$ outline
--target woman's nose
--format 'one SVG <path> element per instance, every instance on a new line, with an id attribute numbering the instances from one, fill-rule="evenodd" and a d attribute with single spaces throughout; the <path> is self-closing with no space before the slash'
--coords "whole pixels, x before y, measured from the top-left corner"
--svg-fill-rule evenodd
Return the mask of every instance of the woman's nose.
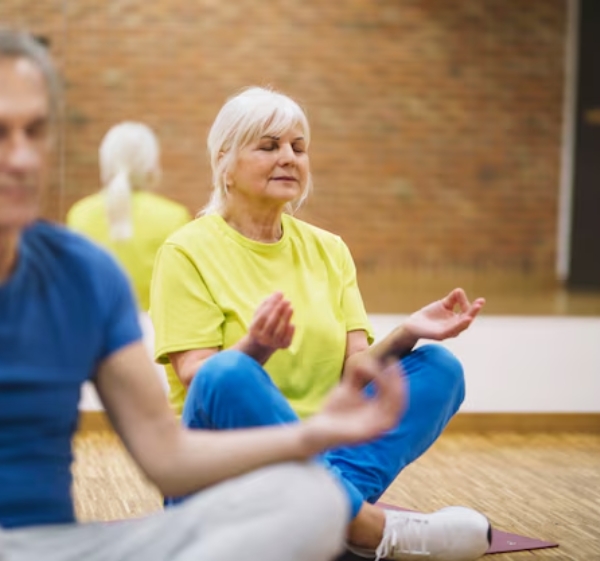
<path id="1" fill-rule="evenodd" d="M 279 152 L 279 162 L 282 163 L 288 164 L 294 161 L 296 156 L 295 152 L 291 144 L 281 144 Z"/>

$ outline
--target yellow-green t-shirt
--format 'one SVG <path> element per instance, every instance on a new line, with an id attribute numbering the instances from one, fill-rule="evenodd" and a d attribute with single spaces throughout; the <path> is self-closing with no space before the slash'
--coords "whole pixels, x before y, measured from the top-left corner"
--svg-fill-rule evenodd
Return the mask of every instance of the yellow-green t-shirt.
<path id="1" fill-rule="evenodd" d="M 105 196 L 103 191 L 87 197 L 74 204 L 67 214 L 66 222 L 69 227 L 81 233 L 109 250 L 126 270 L 131 280 L 141 309 L 148 310 L 150 285 L 154 261 L 157 251 L 170 234 L 191 220 L 190 214 L 184 206 L 159 195 L 136 190 L 132 195 L 132 209 L 133 237 L 127 240 L 115 241 L 110 238 Z"/>
<path id="2" fill-rule="evenodd" d="M 295 332 L 289 348 L 276 351 L 263 366 L 300 417 L 306 417 L 319 410 L 326 394 L 339 381 L 344 362 L 347 332 L 364 329 L 372 342 L 372 332 L 357 285 L 355 267 L 348 248 L 339 237 L 287 215 L 282 216 L 283 236 L 277 243 L 267 244 L 248 239 L 233 229 L 218 215 L 210 215 L 194 220 L 169 238 L 157 255 L 151 289 L 151 315 L 155 329 L 155 357 L 160 363 L 168 364 L 168 353 L 209 347 L 230 348 L 246 334 L 256 309 L 265 298 L 277 290 L 293 303 Z M 181 414 L 186 390 L 169 364 L 166 368 L 170 386 L 170 400 L 176 412 Z"/>

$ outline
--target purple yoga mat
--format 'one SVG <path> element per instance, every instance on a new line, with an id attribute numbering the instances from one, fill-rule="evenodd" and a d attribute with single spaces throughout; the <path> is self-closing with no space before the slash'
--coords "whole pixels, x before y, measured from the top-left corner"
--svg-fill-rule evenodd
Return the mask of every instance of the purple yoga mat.
<path id="1" fill-rule="evenodd" d="M 486 554 L 501 553 L 528 550 L 557 547 L 558 544 L 516 534 L 505 532 L 492 528 L 492 543 Z M 347 552 L 343 555 L 336 561 L 365 561 L 364 559 Z M 397 510 L 410 510 L 383 503 L 377 503 L 383 508 Z"/>

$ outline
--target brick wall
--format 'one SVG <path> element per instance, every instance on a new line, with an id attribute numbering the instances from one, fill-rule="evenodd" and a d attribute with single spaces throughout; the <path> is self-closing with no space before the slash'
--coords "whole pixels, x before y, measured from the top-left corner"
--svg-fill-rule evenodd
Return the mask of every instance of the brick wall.
<path id="1" fill-rule="evenodd" d="M 313 129 L 311 160 L 316 190 L 300 216 L 342 235 L 352 249 L 360 271 L 394 268 L 409 270 L 428 268 L 500 271 L 551 277 L 554 272 L 561 135 L 566 0 L 346 0 L 342 2 L 234 0 L 1 0 L 0 22 L 23 26 L 49 38 L 67 82 L 63 167 L 55 174 L 46 214 L 60 220 L 71 203 L 98 188 L 97 147 L 107 128 L 123 119 L 143 120 L 157 130 L 165 153 L 162 191 L 197 211 L 207 199 L 210 180 L 205 144 L 208 129 L 225 98 L 245 85 L 269 84 L 297 98 L 307 109 Z"/>

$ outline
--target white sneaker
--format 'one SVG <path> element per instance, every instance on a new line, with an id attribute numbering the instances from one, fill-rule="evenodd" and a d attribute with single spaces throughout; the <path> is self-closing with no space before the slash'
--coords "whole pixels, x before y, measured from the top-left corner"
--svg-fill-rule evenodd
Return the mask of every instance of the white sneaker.
<path id="1" fill-rule="evenodd" d="M 402 561 L 473 561 L 484 555 L 491 544 L 491 526 L 488 520 L 483 514 L 466 507 L 447 507 L 430 514 L 390 510 L 385 510 L 386 520 L 383 538 L 376 551 L 369 550 L 348 545 L 348 550 L 361 557 Z"/>

